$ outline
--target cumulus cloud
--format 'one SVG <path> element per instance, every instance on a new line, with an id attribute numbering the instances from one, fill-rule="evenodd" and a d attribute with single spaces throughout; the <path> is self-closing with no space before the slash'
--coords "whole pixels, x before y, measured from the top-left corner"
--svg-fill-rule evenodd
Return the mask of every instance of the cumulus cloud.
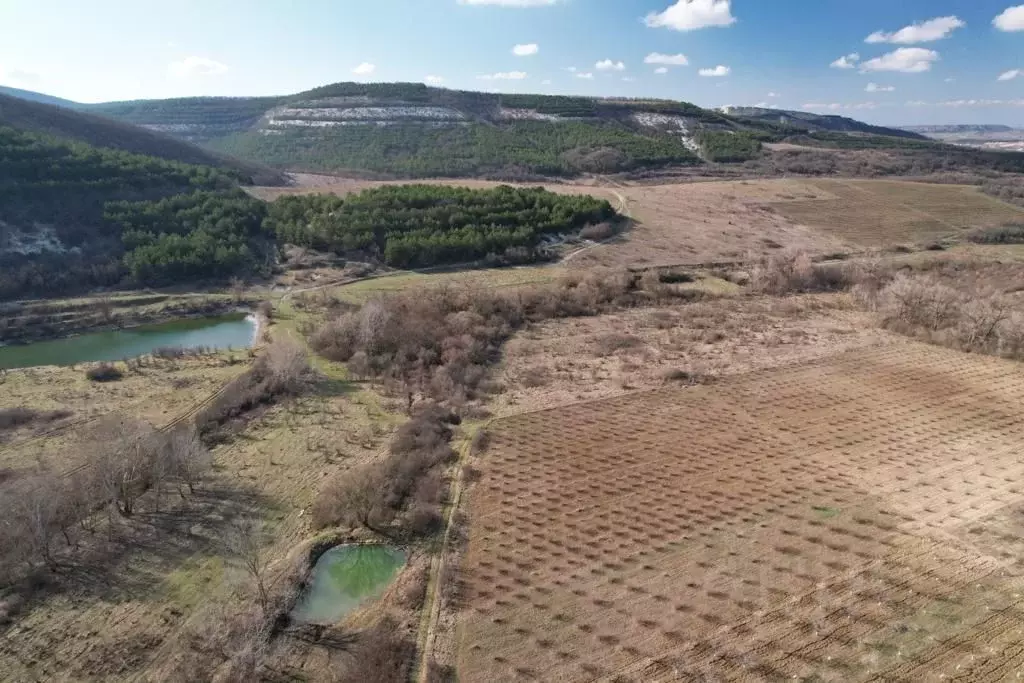
<path id="1" fill-rule="evenodd" d="M 731 68 L 723 65 L 719 65 L 713 68 L 706 68 L 698 70 L 699 75 L 705 77 L 723 77 L 728 76 L 731 72 Z"/>
<path id="2" fill-rule="evenodd" d="M 575 73 L 577 72 L 577 68 L 574 66 L 569 66 L 571 67 L 566 67 L 566 70 L 571 73 Z"/>
<path id="3" fill-rule="evenodd" d="M 520 71 L 512 71 L 510 72 L 499 72 L 492 74 L 486 74 L 477 76 L 478 79 L 483 80 L 522 80 L 527 78 L 527 73 Z"/>
<path id="4" fill-rule="evenodd" d="M 774 92 L 769 92 L 768 94 L 767 92 L 767 97 L 772 98 L 776 98 L 780 96 L 780 95 Z"/>
<path id="5" fill-rule="evenodd" d="M 539 46 L 535 42 L 530 44 L 518 44 L 513 47 L 512 51 L 514 55 L 523 57 L 524 56 L 529 56 L 536 55 L 539 51 Z"/>
<path id="6" fill-rule="evenodd" d="M 444 82 L 444 78 L 440 76 L 434 75 L 428 75 L 424 78 L 424 82 L 429 85 L 435 86 L 439 86 Z"/>
<path id="7" fill-rule="evenodd" d="M 196 56 L 189 56 L 179 61 L 173 62 L 169 65 L 168 70 L 171 75 L 177 78 L 182 78 L 211 77 L 223 75 L 229 70 L 228 66 L 215 60 L 204 57 Z"/>
<path id="8" fill-rule="evenodd" d="M 726 27 L 732 25 L 736 20 L 731 13 L 731 0 L 679 0 L 662 12 L 651 12 L 645 19 L 646 25 L 653 28 L 667 28 L 678 31 L 690 31 L 710 27 Z"/>
<path id="9" fill-rule="evenodd" d="M 522 8 L 548 6 L 557 4 L 560 0 L 457 0 L 458 4 L 462 5 L 477 6 L 494 6 L 503 7 Z"/>
<path id="10" fill-rule="evenodd" d="M 882 86 L 872 82 L 867 85 L 865 89 L 866 92 L 892 92 L 896 89 L 892 86 Z"/>
<path id="11" fill-rule="evenodd" d="M 656 74 L 662 75 L 668 73 L 668 68 L 666 67 L 659 67 L 654 70 L 655 75 Z"/>
<path id="12" fill-rule="evenodd" d="M 965 22 L 955 16 L 946 16 L 915 23 L 894 32 L 875 31 L 864 40 L 868 43 L 879 43 L 912 44 L 940 40 L 948 37 L 957 29 L 966 26 Z"/>
<path id="13" fill-rule="evenodd" d="M 860 53 L 850 53 L 852 54 L 845 55 L 837 59 L 830 64 L 830 68 L 845 69 L 851 69 L 855 68 L 857 63 L 860 59 Z"/>
<path id="14" fill-rule="evenodd" d="M 644 64 L 653 64 L 669 66 L 685 66 L 689 64 L 687 57 L 683 53 L 672 55 L 657 53 L 650 53 L 645 57 Z"/>
<path id="15" fill-rule="evenodd" d="M 997 81 L 1007 81 L 1012 80 L 1023 74 L 1020 69 L 1014 69 L 1006 71 L 999 75 Z"/>
<path id="16" fill-rule="evenodd" d="M 368 62 L 363 62 L 352 69 L 352 73 L 358 76 L 365 76 L 373 74 L 376 70 L 376 65 Z"/>
<path id="17" fill-rule="evenodd" d="M 576 73 L 576 77 L 581 79 L 588 80 L 592 80 L 594 77 L 593 73 L 589 72 L 583 72 L 581 73 Z"/>
<path id="18" fill-rule="evenodd" d="M 600 61 L 595 64 L 595 68 L 600 71 L 624 71 L 626 67 L 622 61 L 615 62 L 610 59 L 606 59 Z"/>
<path id="19" fill-rule="evenodd" d="M 993 24 L 998 30 L 1009 32 L 1024 30 L 1024 5 L 1020 5 L 1010 7 L 1005 10 L 993 20 Z"/>
<path id="20" fill-rule="evenodd" d="M 623 77 L 622 80 L 624 82 L 635 82 L 636 79 L 632 77 Z"/>
<path id="21" fill-rule="evenodd" d="M 939 52 L 922 48 L 900 48 L 894 51 L 873 59 L 863 62 L 860 66 L 862 72 L 868 72 L 891 71 L 907 73 L 919 73 L 929 71 L 934 63 L 940 59 Z"/>
<path id="22" fill-rule="evenodd" d="M 5 68 L 0 65 L 0 83 L 4 83 L 25 86 L 31 86 L 36 85 L 42 81 L 42 76 L 37 72 L 16 68 Z"/>

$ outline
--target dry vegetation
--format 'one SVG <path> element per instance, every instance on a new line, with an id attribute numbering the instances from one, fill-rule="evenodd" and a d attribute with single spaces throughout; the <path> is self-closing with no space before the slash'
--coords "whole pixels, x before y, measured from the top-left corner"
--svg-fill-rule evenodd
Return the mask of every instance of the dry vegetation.
<path id="1" fill-rule="evenodd" d="M 950 239 L 960 239 L 973 229 L 996 226 L 1024 219 L 1024 210 L 985 195 L 976 187 L 894 181 L 836 180 L 805 181 L 817 190 L 817 198 L 794 197 L 785 201 L 776 201 L 770 204 L 773 209 L 792 221 L 817 228 L 860 247 L 883 247 L 895 244 L 924 244 Z"/>

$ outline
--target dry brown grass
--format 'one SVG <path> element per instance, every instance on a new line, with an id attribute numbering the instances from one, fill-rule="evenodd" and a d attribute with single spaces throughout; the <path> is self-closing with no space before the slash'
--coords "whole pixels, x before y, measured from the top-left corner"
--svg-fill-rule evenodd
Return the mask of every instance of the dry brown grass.
<path id="1" fill-rule="evenodd" d="M 962 238 L 970 230 L 1024 220 L 1024 210 L 983 194 L 979 188 L 971 186 L 943 185 L 900 181 L 850 180 L 807 180 L 806 184 L 816 189 L 817 198 L 796 197 L 770 203 L 773 209 L 793 221 L 814 227 L 826 233 L 863 247 L 883 247 L 898 244 L 923 244 L 950 238 Z"/>

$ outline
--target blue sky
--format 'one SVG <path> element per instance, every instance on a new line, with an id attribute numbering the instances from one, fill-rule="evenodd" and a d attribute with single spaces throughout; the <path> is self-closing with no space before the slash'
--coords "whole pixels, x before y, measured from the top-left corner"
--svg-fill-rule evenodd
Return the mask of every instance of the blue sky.
<path id="1" fill-rule="evenodd" d="M 1024 5 L 1014 9 L 1011 0 L 537 0 L 298 0 L 288 3 L 266 0 L 178 0 L 172 3 L 137 0 L 0 0 L 0 84 L 26 88 L 85 102 L 181 96 L 286 94 L 342 80 L 425 81 L 462 89 L 620 96 L 649 96 L 688 100 L 704 106 L 765 104 L 774 107 L 829 112 L 891 124 L 985 122 L 1024 125 Z"/>

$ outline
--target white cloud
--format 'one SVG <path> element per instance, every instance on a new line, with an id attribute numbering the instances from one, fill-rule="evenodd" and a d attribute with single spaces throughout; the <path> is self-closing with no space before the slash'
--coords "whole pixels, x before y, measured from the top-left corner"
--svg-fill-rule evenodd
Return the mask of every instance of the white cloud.
<path id="1" fill-rule="evenodd" d="M 723 65 L 719 65 L 713 68 L 706 68 L 698 70 L 699 75 L 705 77 L 723 77 L 728 76 L 731 72 L 731 68 Z"/>
<path id="2" fill-rule="evenodd" d="M 457 0 L 458 4 L 462 5 L 477 6 L 494 6 L 520 8 L 548 6 L 557 4 L 560 0 Z"/>
<path id="3" fill-rule="evenodd" d="M 1024 5 L 1019 5 L 1008 8 L 995 18 L 992 23 L 998 30 L 1009 32 L 1024 30 Z"/>
<path id="4" fill-rule="evenodd" d="M 852 69 L 856 67 L 856 63 L 861 59 L 859 53 L 850 53 L 852 54 L 845 55 L 837 59 L 830 64 L 830 67 L 840 69 Z"/>
<path id="5" fill-rule="evenodd" d="M 881 43 L 912 44 L 939 40 L 949 37 L 954 30 L 967 26 L 965 22 L 955 16 L 946 16 L 932 19 L 907 26 L 897 31 L 889 33 L 881 31 L 874 32 L 864 40 L 868 43 Z"/>
<path id="6" fill-rule="evenodd" d="M 576 73 L 578 69 L 574 66 L 569 66 L 571 67 L 567 67 L 566 70 L 571 73 Z"/>
<path id="7" fill-rule="evenodd" d="M 523 57 L 524 56 L 529 56 L 536 55 L 539 51 L 539 46 L 535 42 L 530 44 L 518 44 L 513 47 L 512 51 L 514 55 Z"/>
<path id="8" fill-rule="evenodd" d="M 678 31 L 688 31 L 711 27 L 725 27 L 735 23 L 736 19 L 731 14 L 730 0 L 679 0 L 660 13 L 654 12 L 647 15 L 645 22 L 647 26 L 655 28 L 667 28 Z"/>
<path id="9" fill-rule="evenodd" d="M 767 95 L 767 97 L 772 98 L 776 98 L 780 96 L 780 95 L 774 92 L 769 92 Z"/>
<path id="10" fill-rule="evenodd" d="M 585 72 L 583 73 L 576 73 L 576 77 L 581 79 L 588 80 L 592 80 L 594 77 L 593 73 L 589 72 Z"/>
<path id="11" fill-rule="evenodd" d="M 0 67 L 0 83 L 10 84 L 16 86 L 33 86 L 38 84 L 43 80 L 41 75 L 33 71 L 15 68 L 6 68 Z"/>
<path id="12" fill-rule="evenodd" d="M 657 53 L 650 53 L 644 60 L 644 64 L 655 64 L 669 66 L 685 66 L 689 63 L 687 58 L 683 53 L 672 55 Z"/>
<path id="13" fill-rule="evenodd" d="M 910 100 L 905 103 L 905 106 L 910 107 L 917 107 L 926 106 L 929 104 L 925 101 L 919 100 Z"/>
<path id="14" fill-rule="evenodd" d="M 862 72 L 893 71 L 907 73 L 919 73 L 929 71 L 934 63 L 940 59 L 939 52 L 922 48 L 900 48 L 894 51 L 873 59 L 863 62 L 860 66 Z"/>
<path id="15" fill-rule="evenodd" d="M 424 82 L 429 85 L 435 86 L 439 86 L 444 82 L 444 78 L 440 76 L 434 75 L 428 75 L 424 78 Z"/>
<path id="16" fill-rule="evenodd" d="M 822 103 L 806 103 L 801 106 L 802 109 L 809 110 L 838 110 L 843 108 L 843 104 L 835 103 L 824 104 Z"/>
<path id="17" fill-rule="evenodd" d="M 635 82 L 636 79 L 632 77 L 623 77 L 622 80 L 624 82 Z"/>
<path id="18" fill-rule="evenodd" d="M 865 89 L 866 92 L 892 92 L 896 89 L 892 86 L 882 86 L 872 82 L 867 85 Z"/>
<path id="19" fill-rule="evenodd" d="M 488 74 L 477 76 L 478 79 L 483 80 L 522 80 L 527 78 L 527 73 L 519 71 L 513 71 L 511 72 L 500 72 L 492 74 Z"/>
<path id="20" fill-rule="evenodd" d="M 352 69 L 352 73 L 359 76 L 365 76 L 373 74 L 376 70 L 376 65 L 368 62 L 363 62 L 357 66 Z"/>
<path id="21" fill-rule="evenodd" d="M 759 102 L 752 105 L 752 106 L 756 108 L 761 108 L 763 109 L 770 108 L 770 106 L 768 102 Z"/>
<path id="22" fill-rule="evenodd" d="M 656 74 L 662 75 L 668 73 L 668 68 L 666 67 L 659 67 L 654 70 L 655 75 Z"/>
<path id="23" fill-rule="evenodd" d="M 956 79 L 951 77 L 949 78 L 945 78 L 944 81 L 946 83 L 951 83 L 955 82 Z"/>
<path id="24" fill-rule="evenodd" d="M 553 82 L 549 79 L 544 79 L 546 80 L 541 81 L 541 85 L 551 85 L 552 83 Z"/>
<path id="25" fill-rule="evenodd" d="M 600 71 L 624 71 L 626 67 L 622 61 L 614 62 L 609 59 L 605 59 L 596 63 L 595 68 Z"/>
<path id="26" fill-rule="evenodd" d="M 230 69 L 227 65 L 209 58 L 196 56 L 190 56 L 179 61 L 171 63 L 168 68 L 169 73 L 176 78 L 186 78 L 219 76 L 224 74 Z"/>
<path id="27" fill-rule="evenodd" d="M 1000 74 L 997 80 L 1000 81 L 1007 81 L 1012 80 L 1016 78 L 1024 73 L 1019 69 L 1012 69 L 1014 70 L 1009 70 Z"/>

